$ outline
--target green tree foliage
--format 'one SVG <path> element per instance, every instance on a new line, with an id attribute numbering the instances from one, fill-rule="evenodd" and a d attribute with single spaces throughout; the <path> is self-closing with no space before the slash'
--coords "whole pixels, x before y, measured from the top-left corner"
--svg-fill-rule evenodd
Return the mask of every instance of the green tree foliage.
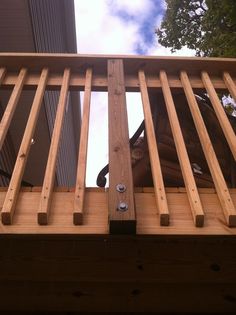
<path id="1" fill-rule="evenodd" d="M 160 44 L 166 47 L 171 47 L 172 51 L 173 52 L 180 49 L 185 46 L 196 51 L 196 55 L 201 56 L 215 56 L 236 57 L 236 0 L 166 0 L 167 9 L 160 27 L 156 32 Z"/>

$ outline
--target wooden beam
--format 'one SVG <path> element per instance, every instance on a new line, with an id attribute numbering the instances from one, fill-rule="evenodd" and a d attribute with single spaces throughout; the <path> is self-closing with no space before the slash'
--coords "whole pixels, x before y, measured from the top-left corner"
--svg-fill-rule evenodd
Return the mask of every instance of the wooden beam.
<path id="1" fill-rule="evenodd" d="M 2 119 L 0 123 L 0 151 L 1 149 L 3 144 L 11 122 L 13 116 L 19 99 L 21 94 L 26 77 L 27 71 L 27 69 L 23 68 L 20 72 L 17 79 L 15 86 L 12 92 L 8 103 L 3 115 Z"/>
<path id="2" fill-rule="evenodd" d="M 188 155 L 184 140 L 181 129 L 177 114 L 172 96 L 167 77 L 166 72 L 162 70 L 160 73 L 160 80 L 162 85 L 162 89 L 169 119 L 173 137 L 183 177 L 188 196 L 189 201 L 194 223 L 198 227 L 202 227 L 204 223 L 204 214 L 201 202 L 196 185 Z"/>
<path id="3" fill-rule="evenodd" d="M 225 84 L 234 100 L 236 103 L 236 85 L 232 78 L 228 72 L 224 72 L 223 75 L 223 77 Z"/>
<path id="4" fill-rule="evenodd" d="M 51 202 L 52 198 L 52 194 L 55 178 L 55 173 L 57 157 L 60 139 L 63 123 L 64 114 L 67 103 L 68 90 L 70 75 L 70 69 L 66 68 L 64 71 L 63 80 L 61 88 L 56 116 L 54 126 L 49 153 L 45 174 L 44 179 L 40 201 L 38 211 L 38 223 L 44 225 L 48 224 L 48 219 Z"/>
<path id="5" fill-rule="evenodd" d="M 117 60 L 122 59 L 126 73 L 135 75 L 140 67 L 145 67 L 145 72 L 151 74 L 159 73 L 160 69 L 165 69 L 168 74 L 177 74 L 181 69 L 185 69 L 191 75 L 198 75 L 203 69 L 211 75 L 217 75 L 225 71 L 230 72 L 232 76 L 236 76 L 236 70 L 235 68 L 236 58 L 212 58 L 190 57 L 166 57 L 129 55 L 103 55 L 69 54 L 56 54 L 34 53 L 0 53 L 0 61 L 1 65 L 6 67 L 10 71 L 14 71 L 20 67 L 29 67 L 33 72 L 38 71 L 44 67 L 48 67 L 50 71 L 60 73 L 67 67 L 73 69 L 73 72 L 85 72 L 89 65 L 93 67 L 94 74 L 106 74 L 107 68 L 107 60 L 112 59 Z"/>
<path id="6" fill-rule="evenodd" d="M 82 72 L 73 73 L 71 74 L 69 90 L 83 91 L 85 83 L 85 74 Z M 107 91 L 107 74 L 98 74 L 94 73 L 92 81 L 93 91 Z M 125 77 L 125 84 L 127 92 L 139 92 L 139 82 L 137 74 L 127 74 Z M 47 90 L 59 90 L 61 86 L 62 82 L 62 75 L 57 73 L 51 73 L 48 79 L 47 86 Z M 161 89 L 161 84 L 158 75 L 153 74 L 149 75 L 147 72 L 146 77 L 146 81 L 147 87 L 154 90 Z M 41 73 L 29 73 L 25 81 L 24 88 L 28 89 L 32 89 L 36 88 Z M 17 75 L 13 73 L 7 73 L 4 78 L 2 82 L 2 89 L 11 89 L 16 83 L 17 79 Z M 182 91 L 182 85 L 180 80 L 178 74 L 168 74 L 169 84 L 172 90 L 177 91 Z M 191 84 L 192 88 L 196 90 L 204 90 L 204 85 L 200 77 L 196 75 L 189 77 Z M 226 90 L 227 88 L 224 81 L 220 76 L 214 76 L 210 78 L 215 89 Z M 234 76 L 232 79 L 235 85 L 236 84 L 236 80 Z"/>
<path id="7" fill-rule="evenodd" d="M 48 69 L 44 68 L 42 71 L 38 86 L 31 109 L 25 130 L 23 137 L 17 157 L 13 172 L 9 186 L 3 206 L 1 214 L 2 222 L 4 224 L 11 224 L 12 222 L 14 212 L 18 194 L 25 167 L 30 150 L 31 142 L 33 136 L 42 102 L 48 75 Z"/>
<path id="8" fill-rule="evenodd" d="M 72 220 L 74 191 L 57 192 L 53 192 L 53 198 L 50 211 L 50 224 L 46 225 L 38 225 L 37 220 L 37 211 L 41 194 L 41 190 L 29 192 L 25 191 L 20 191 L 16 206 L 16 210 L 12 225 L 4 225 L 0 222 L 0 233 L 2 238 L 6 234 L 20 239 L 29 237 L 44 238 L 48 236 L 58 238 L 86 236 L 92 238 L 98 236 L 109 235 L 108 216 L 108 192 L 103 189 L 96 190 L 86 188 L 86 195 L 84 207 L 83 225 L 74 225 Z M 163 235 L 167 236 L 180 235 L 185 236 L 194 235 L 199 238 L 212 235 L 221 237 L 224 235 L 231 238 L 236 235 L 236 227 L 227 227 L 226 222 L 219 199 L 216 193 L 212 190 L 202 188 L 199 192 L 203 207 L 205 210 L 205 224 L 203 228 L 198 228 L 193 225 L 191 212 L 186 190 L 179 188 L 168 188 L 166 194 L 171 215 L 170 226 L 161 226 L 159 220 L 157 220 L 157 211 L 156 202 L 153 189 L 147 188 L 143 188 L 143 192 L 139 192 L 135 193 L 136 214 L 137 226 L 137 234 L 140 235 L 158 236 Z M 0 209 L 3 205 L 6 194 L 6 191 L 0 191 Z M 234 203 L 236 203 L 236 189 L 228 189 Z"/>
<path id="9" fill-rule="evenodd" d="M 6 68 L 2 67 L 4 68 L 0 68 L 0 87 L 6 74 Z"/>
<path id="10" fill-rule="evenodd" d="M 206 71 L 202 71 L 202 79 L 214 109 L 217 117 L 226 139 L 233 155 L 235 160 L 236 160 L 236 137 L 234 132 L 221 103 L 208 74 Z"/>
<path id="11" fill-rule="evenodd" d="M 128 128 L 128 120 L 127 116 L 124 77 L 123 61 L 118 59 L 119 60 L 108 59 L 108 102 L 109 132 L 109 212 L 110 232 L 113 234 L 134 234 L 136 231 L 136 222 L 133 189 L 133 184 L 131 163 Z"/>
<path id="12" fill-rule="evenodd" d="M 88 68 L 86 72 L 85 87 L 84 91 L 83 108 L 83 116 L 82 120 L 80 138 L 79 153 L 77 169 L 77 173 L 75 190 L 74 203 L 73 221 L 75 225 L 82 224 L 83 217 L 84 201 L 86 182 L 86 177 L 87 155 L 88 140 L 89 132 L 89 128 L 90 106 L 91 97 L 92 81 L 92 68 Z"/>
<path id="13" fill-rule="evenodd" d="M 205 157 L 209 167 L 220 202 L 223 211 L 225 216 L 226 221 L 229 226 L 236 226 L 236 210 L 225 181 L 221 170 L 212 144 L 198 106 L 196 99 L 189 81 L 187 73 L 185 71 L 181 71 L 180 76 L 181 80 L 189 106 L 195 125 L 196 129 L 198 133 Z"/>
<path id="14" fill-rule="evenodd" d="M 143 70 L 139 70 L 139 79 L 143 108 L 145 124 L 145 128 L 147 136 L 150 160 L 153 179 L 154 186 L 155 190 L 155 195 L 157 207 L 160 217 L 160 225 L 169 225 L 169 213 L 165 191 L 159 156 L 157 146 L 157 141 L 156 139 L 151 110 L 146 81 L 145 74 Z"/>

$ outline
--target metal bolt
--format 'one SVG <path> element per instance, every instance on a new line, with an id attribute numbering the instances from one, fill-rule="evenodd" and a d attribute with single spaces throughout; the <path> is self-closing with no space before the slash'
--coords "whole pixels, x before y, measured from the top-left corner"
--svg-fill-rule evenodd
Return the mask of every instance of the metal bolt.
<path id="1" fill-rule="evenodd" d="M 120 202 L 118 205 L 117 210 L 120 211 L 124 212 L 128 210 L 128 205 L 124 202 Z"/>
<path id="2" fill-rule="evenodd" d="M 116 189 L 118 192 L 122 193 L 126 191 L 126 186 L 125 185 L 120 183 L 121 184 L 117 184 Z"/>

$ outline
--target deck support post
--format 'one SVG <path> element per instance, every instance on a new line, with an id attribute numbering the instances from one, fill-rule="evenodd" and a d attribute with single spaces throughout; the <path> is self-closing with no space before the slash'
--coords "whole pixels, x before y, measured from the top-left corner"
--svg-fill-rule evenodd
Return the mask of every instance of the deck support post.
<path id="1" fill-rule="evenodd" d="M 123 61 L 120 59 L 110 59 L 108 62 L 108 104 L 109 108 L 108 112 L 109 118 L 109 212 L 110 234 L 132 234 L 136 233 L 136 224 L 132 172 L 130 152 L 128 128 L 128 120 L 126 106 L 125 87 L 124 78 Z"/>

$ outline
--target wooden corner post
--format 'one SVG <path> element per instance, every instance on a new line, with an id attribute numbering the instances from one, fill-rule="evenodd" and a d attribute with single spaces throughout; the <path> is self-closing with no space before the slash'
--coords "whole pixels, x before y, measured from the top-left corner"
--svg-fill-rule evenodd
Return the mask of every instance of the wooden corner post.
<path id="1" fill-rule="evenodd" d="M 131 162 L 129 142 L 128 126 L 128 122 L 126 105 L 125 88 L 123 62 L 121 59 L 110 59 L 108 62 L 108 104 L 109 108 L 108 112 L 109 118 L 109 212 L 110 234 L 132 234 L 136 233 L 136 224 L 134 198 L 133 187 L 133 183 Z"/>

